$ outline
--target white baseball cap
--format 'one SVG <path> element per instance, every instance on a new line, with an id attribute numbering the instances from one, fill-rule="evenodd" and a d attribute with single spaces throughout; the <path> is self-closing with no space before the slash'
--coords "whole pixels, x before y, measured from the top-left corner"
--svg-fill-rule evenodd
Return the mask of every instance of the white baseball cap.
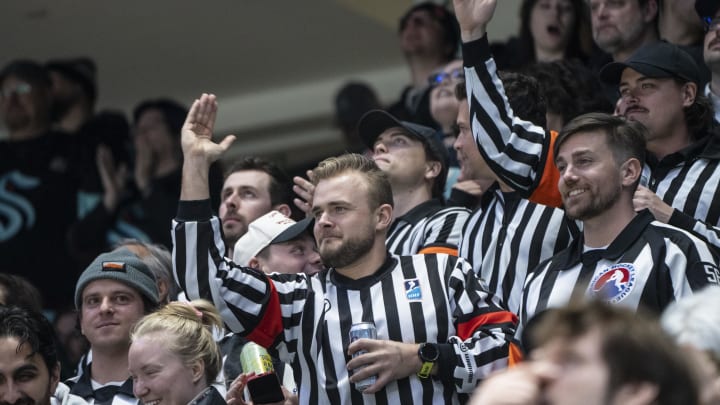
<path id="1" fill-rule="evenodd" d="M 261 251 L 269 245 L 294 240 L 307 230 L 312 222 L 312 218 L 307 218 L 296 223 L 293 219 L 287 217 L 278 211 L 273 210 L 251 222 L 247 232 L 236 242 L 233 253 L 233 262 L 241 266 L 248 266 L 251 258 L 256 256 Z"/>

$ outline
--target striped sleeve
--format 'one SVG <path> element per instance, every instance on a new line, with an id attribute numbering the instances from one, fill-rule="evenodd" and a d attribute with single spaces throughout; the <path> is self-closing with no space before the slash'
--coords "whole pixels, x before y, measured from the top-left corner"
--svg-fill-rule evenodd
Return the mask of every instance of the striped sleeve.
<path id="1" fill-rule="evenodd" d="M 481 154 L 493 171 L 506 183 L 519 192 L 526 198 L 533 196 L 532 201 L 546 205 L 559 206 L 559 193 L 553 180 L 556 170 L 550 158 L 551 137 L 547 135 L 543 128 L 516 117 L 510 106 L 497 71 L 495 63 L 491 56 L 487 36 L 480 39 L 463 44 L 463 56 L 465 68 L 466 86 L 470 110 L 472 131 Z M 548 188 L 540 193 L 534 193 L 539 186 Z"/>
<path id="2" fill-rule="evenodd" d="M 176 280 L 189 299 L 203 298 L 213 302 L 229 329 L 267 347 L 271 346 L 283 331 L 283 319 L 281 311 L 280 298 L 273 283 L 264 273 L 248 268 L 240 268 L 224 257 L 225 247 L 222 237 L 220 220 L 212 215 L 209 200 L 202 201 L 180 201 L 177 218 L 173 222 L 173 264 Z"/>
<path id="3" fill-rule="evenodd" d="M 436 253 L 443 253 L 457 256 L 458 252 L 458 248 L 462 239 L 462 230 L 471 212 L 463 207 L 447 207 L 436 213 L 428 220 L 424 230 L 424 238 L 421 246 L 417 253 L 423 254 Z"/>
<path id="4" fill-rule="evenodd" d="M 455 362 L 441 362 L 438 376 L 451 376 L 459 392 L 467 393 L 472 391 L 480 380 L 493 371 L 505 368 L 509 365 L 519 361 L 519 350 L 513 339 L 514 332 L 517 325 L 517 316 L 503 309 L 496 298 L 481 287 L 470 265 L 462 258 L 448 261 L 455 264 L 450 273 L 447 285 L 452 313 L 456 323 L 456 336 L 450 337 L 449 342 L 452 346 Z"/>

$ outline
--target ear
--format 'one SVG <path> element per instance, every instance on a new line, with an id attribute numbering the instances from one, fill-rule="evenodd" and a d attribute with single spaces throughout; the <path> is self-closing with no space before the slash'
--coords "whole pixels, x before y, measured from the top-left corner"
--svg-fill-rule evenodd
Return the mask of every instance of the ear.
<path id="1" fill-rule="evenodd" d="M 254 256 L 249 260 L 248 265 L 248 267 L 259 270 L 261 270 L 261 265 L 259 259 L 255 256 Z"/>
<path id="2" fill-rule="evenodd" d="M 282 214 L 289 218 L 290 217 L 292 212 L 291 209 L 288 204 L 279 204 L 272 207 L 272 210 L 276 210 L 278 211 Z"/>
<path id="3" fill-rule="evenodd" d="M 658 16 L 658 0 L 649 0 L 643 9 L 643 17 L 644 21 L 648 23 L 654 19 Z"/>
<path id="4" fill-rule="evenodd" d="M 376 230 L 389 228 L 389 227 L 392 222 L 393 218 L 393 209 L 391 205 L 387 204 L 383 204 L 376 209 L 376 217 L 377 219 Z"/>
<path id="5" fill-rule="evenodd" d="M 161 299 L 161 301 L 167 299 L 167 295 L 169 290 L 167 283 L 165 280 L 158 279 L 157 281 L 157 285 L 159 296 Z"/>
<path id="6" fill-rule="evenodd" d="M 613 403 L 627 405 L 643 405 L 656 403 L 659 391 L 658 386 L 649 382 L 639 382 L 635 383 L 629 383 L 623 385 L 615 391 L 611 399 Z"/>
<path id="7" fill-rule="evenodd" d="M 623 186 L 629 186 L 635 183 L 640 177 L 642 173 L 642 163 L 638 159 L 634 158 L 630 158 L 624 163 L 621 168 L 622 178 L 622 182 Z"/>
<path id="8" fill-rule="evenodd" d="M 51 396 L 54 394 L 59 382 L 60 382 L 60 364 L 61 363 L 57 362 L 56 363 L 49 371 L 50 386 L 50 390 Z"/>
<path id="9" fill-rule="evenodd" d="M 693 104 L 696 98 L 697 92 L 697 85 L 692 82 L 687 82 L 682 86 L 682 90 L 683 107 L 688 107 Z"/>
<path id="10" fill-rule="evenodd" d="M 424 178 L 428 180 L 431 180 L 435 178 L 440 174 L 442 167 L 440 162 L 436 161 L 430 161 L 426 163 L 426 168 Z"/>
<path id="11" fill-rule="evenodd" d="M 203 379 L 204 377 L 205 379 L 204 370 L 204 362 L 201 360 L 197 360 L 190 367 L 192 375 L 192 379 L 193 383 L 197 383 Z"/>

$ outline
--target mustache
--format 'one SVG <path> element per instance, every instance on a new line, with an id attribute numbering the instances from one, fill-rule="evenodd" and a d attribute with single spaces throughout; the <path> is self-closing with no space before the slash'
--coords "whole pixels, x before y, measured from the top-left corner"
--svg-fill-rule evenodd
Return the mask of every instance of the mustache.
<path id="1" fill-rule="evenodd" d="M 34 405 L 35 403 L 31 398 L 27 397 L 23 397 L 14 402 L 0 401 L 0 405 Z"/>

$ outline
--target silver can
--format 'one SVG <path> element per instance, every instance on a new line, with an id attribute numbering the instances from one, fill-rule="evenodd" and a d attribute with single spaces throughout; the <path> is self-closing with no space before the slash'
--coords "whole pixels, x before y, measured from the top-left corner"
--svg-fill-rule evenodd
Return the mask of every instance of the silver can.
<path id="1" fill-rule="evenodd" d="M 354 323 L 351 327 L 349 335 L 351 343 L 362 338 L 373 339 L 377 339 L 377 331 L 373 322 L 369 322 Z M 355 388 L 361 392 L 376 382 L 377 376 L 371 376 L 360 381 L 355 382 Z M 353 353 L 352 357 L 354 358 L 368 352 L 365 350 L 360 350 Z M 360 369 L 360 368 L 353 370 L 353 372 Z"/>

